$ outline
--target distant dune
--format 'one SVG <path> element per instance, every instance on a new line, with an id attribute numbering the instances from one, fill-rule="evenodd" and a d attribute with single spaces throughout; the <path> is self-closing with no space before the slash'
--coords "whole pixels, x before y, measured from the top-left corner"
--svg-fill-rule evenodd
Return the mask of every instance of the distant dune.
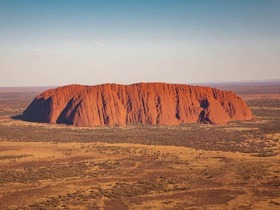
<path id="1" fill-rule="evenodd" d="M 124 124 L 141 123 L 156 125 L 174 125 L 184 123 L 205 123 L 221 125 L 236 120 L 248 120 L 252 119 L 252 113 L 244 101 L 232 92 L 228 91 L 222 91 L 214 88 L 184 85 L 160 83 L 140 83 L 129 85 L 107 84 L 93 86 L 69 85 L 46 91 L 36 97 L 23 114 L 23 119 L 29 121 L 52 123 L 60 123 L 79 126 L 126 125 Z"/>

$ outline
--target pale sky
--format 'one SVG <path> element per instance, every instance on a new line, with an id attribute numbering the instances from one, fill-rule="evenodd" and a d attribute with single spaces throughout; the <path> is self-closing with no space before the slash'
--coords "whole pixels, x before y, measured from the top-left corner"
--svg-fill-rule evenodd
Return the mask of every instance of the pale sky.
<path id="1" fill-rule="evenodd" d="M 109 1 L 103 0 L 0 0 L 0 86 L 55 86 L 75 83 L 91 85 L 106 83 L 117 83 L 128 84 L 138 82 L 150 82 L 155 81 L 175 83 L 196 83 L 280 79 L 280 0 L 274 0 L 177 0 L 140 0 L 113 0 Z"/>

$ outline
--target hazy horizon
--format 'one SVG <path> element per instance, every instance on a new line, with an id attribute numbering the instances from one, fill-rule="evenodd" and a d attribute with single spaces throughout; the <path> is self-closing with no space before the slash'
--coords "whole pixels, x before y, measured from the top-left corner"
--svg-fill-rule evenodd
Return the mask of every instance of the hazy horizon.
<path id="1" fill-rule="evenodd" d="M 140 82 L 195 83 L 205 83 L 276 80 L 280 78 L 280 1 L 274 0 L 248 0 L 224 1 L 220 0 L 204 1 L 197 0 L 183 1 L 174 0 L 150 1 L 96 1 L 84 0 L 78 1 L 70 0 L 66 1 L 0 0 L 0 69 L 1 74 L 0 87 L 35 86 L 57 86 L 69 84 L 81 84 L 92 85 L 106 83 L 115 83 L 128 84 Z"/>

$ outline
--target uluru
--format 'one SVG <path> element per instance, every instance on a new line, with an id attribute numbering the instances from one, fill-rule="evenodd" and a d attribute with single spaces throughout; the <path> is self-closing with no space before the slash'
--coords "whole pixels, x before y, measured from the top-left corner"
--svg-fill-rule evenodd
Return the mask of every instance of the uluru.
<path id="1" fill-rule="evenodd" d="M 138 83 L 129 85 L 111 84 L 105 84 L 93 86 L 75 85 L 69 85 L 48 90 L 42 93 L 36 97 L 23 113 L 22 118 L 27 121 L 38 122 L 64 124 L 82 126 L 122 125 L 139 123 L 155 125 L 175 125 L 187 123 L 206 123 L 218 125 L 226 124 L 231 121 L 248 120 L 252 120 L 252 112 L 241 98 L 232 92 L 219 90 L 214 88 L 179 84 L 155 83 Z"/>

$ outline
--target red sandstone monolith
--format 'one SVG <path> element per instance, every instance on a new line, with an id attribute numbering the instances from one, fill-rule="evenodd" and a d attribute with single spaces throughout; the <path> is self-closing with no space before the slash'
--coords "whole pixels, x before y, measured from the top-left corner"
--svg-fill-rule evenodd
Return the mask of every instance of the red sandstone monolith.
<path id="1" fill-rule="evenodd" d="M 137 123 L 165 125 L 175 125 L 183 123 L 207 123 L 219 125 L 238 120 L 248 120 L 252 119 L 252 113 L 246 104 L 240 97 L 229 91 L 222 91 L 214 88 L 176 84 L 156 83 L 139 83 L 130 85 L 106 84 L 93 86 L 73 85 L 64 86 L 46 91 L 36 97 L 33 101 L 23 113 L 23 119 L 29 121 L 52 123 L 60 123 L 79 126 L 123 125 Z"/>

